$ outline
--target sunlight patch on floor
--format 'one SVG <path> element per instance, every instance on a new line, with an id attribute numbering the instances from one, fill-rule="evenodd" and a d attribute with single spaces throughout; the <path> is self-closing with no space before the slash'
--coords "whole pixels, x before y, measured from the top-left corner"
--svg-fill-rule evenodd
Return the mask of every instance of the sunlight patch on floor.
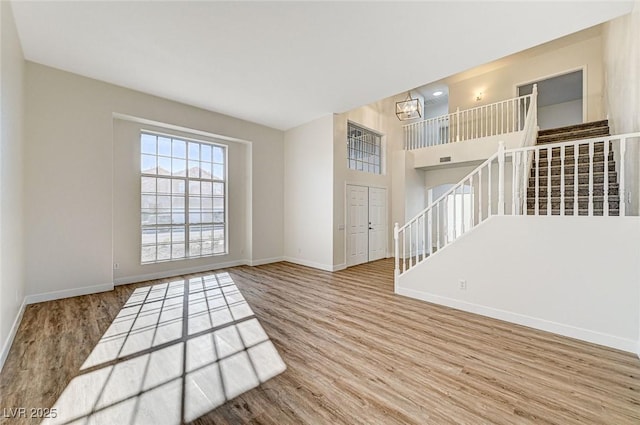
<path id="1" fill-rule="evenodd" d="M 173 425 L 191 421 L 209 412 L 229 400 L 259 385 L 284 371 L 286 366 L 248 304 L 228 273 L 216 273 L 201 277 L 174 281 L 136 289 L 83 364 L 78 375 L 71 381 L 53 407 L 58 417 L 45 419 L 42 424 L 128 424 Z"/>

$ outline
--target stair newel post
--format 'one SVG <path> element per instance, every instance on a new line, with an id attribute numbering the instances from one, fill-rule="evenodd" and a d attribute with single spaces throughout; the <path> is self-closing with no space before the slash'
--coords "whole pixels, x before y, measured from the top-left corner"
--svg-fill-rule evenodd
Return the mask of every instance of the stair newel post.
<path id="1" fill-rule="evenodd" d="M 594 213 L 594 153 L 594 142 L 590 142 L 588 145 L 589 159 L 589 177 L 588 200 L 588 215 L 593 217 Z"/>
<path id="2" fill-rule="evenodd" d="M 537 97 L 538 93 L 537 84 L 534 84 L 533 87 L 532 92 L 532 96 L 530 106 L 530 111 L 535 114 L 534 117 L 533 127 L 536 128 L 538 127 L 537 116 Z"/>
<path id="3" fill-rule="evenodd" d="M 500 140 L 498 150 L 498 215 L 504 215 L 505 204 L 504 195 L 504 181 L 505 177 L 504 175 L 505 153 L 505 146 L 503 141 Z"/>
<path id="4" fill-rule="evenodd" d="M 460 109 L 461 108 L 457 107 L 456 112 L 456 122 L 457 128 L 456 137 L 456 141 L 460 141 Z"/>
<path id="5" fill-rule="evenodd" d="M 551 167 L 553 154 L 552 148 L 547 148 L 547 215 L 552 215 L 552 200 L 551 196 L 552 184 L 552 171 Z"/>
<path id="6" fill-rule="evenodd" d="M 560 187 L 560 215 L 563 216 L 565 215 L 565 146 L 563 145 L 560 149 L 560 176 L 561 180 Z"/>
<path id="7" fill-rule="evenodd" d="M 609 195 L 608 197 L 609 189 L 609 165 L 608 160 L 609 144 L 609 140 L 605 138 L 604 145 L 603 155 L 604 159 L 604 172 L 603 201 L 603 216 L 609 216 Z"/>
<path id="8" fill-rule="evenodd" d="M 394 278 L 394 290 L 397 289 L 397 284 L 398 278 L 400 274 L 399 257 L 399 226 L 397 222 L 394 225 L 394 239 L 395 243 L 394 248 L 395 252 L 394 253 L 395 257 Z"/>
<path id="9" fill-rule="evenodd" d="M 626 151 L 626 137 L 622 137 L 620 141 L 620 154 L 619 179 L 620 183 L 619 188 L 619 216 L 626 216 L 626 204 L 625 173 Z"/>

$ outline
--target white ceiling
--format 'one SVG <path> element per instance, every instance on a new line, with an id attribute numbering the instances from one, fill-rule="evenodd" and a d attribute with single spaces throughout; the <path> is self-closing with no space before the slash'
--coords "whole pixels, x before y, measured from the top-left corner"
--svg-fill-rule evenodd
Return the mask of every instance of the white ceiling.
<path id="1" fill-rule="evenodd" d="M 605 21 L 631 11 L 633 1 L 570 1 L 486 2 L 477 0 L 466 2 L 264 2 L 148 1 L 100 2 L 14 1 L 12 6 L 26 59 L 71 72 L 284 130 L 329 113 L 346 111 L 439 79 Z"/>

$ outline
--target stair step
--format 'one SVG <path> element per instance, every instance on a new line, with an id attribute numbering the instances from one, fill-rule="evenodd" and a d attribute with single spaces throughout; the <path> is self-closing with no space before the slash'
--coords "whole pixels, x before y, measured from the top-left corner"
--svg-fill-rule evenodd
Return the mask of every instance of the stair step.
<path id="1" fill-rule="evenodd" d="M 579 144 L 578 156 L 580 157 L 585 155 L 588 156 L 589 154 L 589 143 Z M 594 156 L 598 155 L 602 155 L 604 151 L 604 142 L 594 142 Z M 550 149 L 552 158 L 557 156 L 559 158 L 561 154 L 561 147 L 553 147 Z M 574 146 L 565 146 L 565 156 L 574 156 Z M 539 153 L 539 158 L 546 158 L 549 149 L 542 148 Z M 609 145 L 609 153 L 612 154 L 612 142 Z M 535 159 L 534 153 L 532 156 Z"/>
<path id="2" fill-rule="evenodd" d="M 552 134 L 548 135 L 538 136 L 536 144 L 538 145 L 550 143 L 555 143 L 563 141 L 567 141 L 601 137 L 606 137 L 610 135 L 609 126 L 605 127 L 602 127 L 586 129 L 576 130 L 568 132 Z"/>
<path id="3" fill-rule="evenodd" d="M 578 189 L 578 197 L 584 197 L 589 195 L 589 189 L 588 185 L 580 185 Z M 619 195 L 619 188 L 617 184 L 610 184 L 608 192 L 610 197 L 617 196 Z M 593 186 L 593 196 L 603 196 L 605 192 L 603 185 Z M 566 185 L 564 193 L 565 193 L 565 198 L 573 198 L 575 194 L 573 187 Z M 552 186 L 551 191 L 551 198 L 560 198 L 560 186 Z M 546 186 L 543 188 L 539 188 L 538 194 L 540 198 L 547 198 L 548 194 Z M 535 197 L 535 187 L 529 187 L 527 190 L 527 198 L 531 199 Z"/>
<path id="4" fill-rule="evenodd" d="M 587 129 L 597 127 L 601 127 L 608 126 L 608 120 L 604 120 L 596 121 L 579 124 L 549 129 L 539 131 L 538 135 L 544 136 L 552 134 L 568 132 L 575 130 L 583 129 Z"/>
<path id="5" fill-rule="evenodd" d="M 594 186 L 604 184 L 604 172 L 593 172 L 593 182 Z M 578 184 L 589 184 L 589 174 L 584 173 L 582 174 L 578 174 Z M 561 183 L 561 176 L 557 175 L 555 176 L 551 175 L 551 186 L 559 186 Z M 617 182 L 617 172 L 608 172 L 608 182 Z M 545 178 L 539 178 L 539 187 L 547 187 L 548 179 L 545 175 Z M 569 184 L 573 185 L 575 175 L 574 177 L 573 173 L 571 179 L 567 179 L 565 174 L 565 186 Z M 529 187 L 534 187 L 536 181 L 535 177 L 529 177 Z"/>
<path id="6" fill-rule="evenodd" d="M 569 155 L 565 155 L 564 163 L 566 167 L 574 166 L 575 162 L 575 158 L 573 154 Z M 586 154 L 578 154 L 578 164 L 587 164 L 591 161 L 589 155 L 585 153 Z M 604 152 L 594 152 L 593 163 L 604 162 L 605 157 Z M 561 158 L 559 153 L 555 154 L 552 154 L 551 161 L 552 166 L 559 165 L 561 164 Z M 541 167 L 546 167 L 548 162 L 546 155 L 543 157 L 541 156 L 539 161 Z M 611 163 L 615 162 L 613 152 L 610 152 L 607 159 Z M 532 162 L 533 166 L 535 167 L 536 162 L 535 159 Z"/>
<path id="7" fill-rule="evenodd" d="M 592 168 L 594 173 L 599 172 L 603 172 L 605 168 L 604 161 L 591 164 L 587 163 L 578 165 L 578 174 L 589 173 Z M 530 177 L 535 177 L 537 171 L 539 176 L 547 176 L 549 173 L 549 167 L 547 166 L 537 168 L 533 165 L 530 173 Z M 559 164 L 550 166 L 551 176 L 559 176 L 561 173 L 561 166 Z M 565 176 L 569 175 L 573 176 L 575 173 L 575 166 L 566 166 L 565 164 L 564 171 Z M 616 171 L 614 162 L 608 162 L 608 168 L 609 172 L 614 172 Z"/>

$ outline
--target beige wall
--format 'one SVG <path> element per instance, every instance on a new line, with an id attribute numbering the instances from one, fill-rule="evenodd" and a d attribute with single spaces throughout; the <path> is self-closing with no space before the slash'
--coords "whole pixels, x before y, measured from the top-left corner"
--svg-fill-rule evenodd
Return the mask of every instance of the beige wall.
<path id="1" fill-rule="evenodd" d="M 114 227 L 114 209 L 122 208 L 136 218 L 140 212 L 129 204 L 114 204 L 114 174 L 131 172 L 122 162 L 114 160 L 114 112 L 211 133 L 251 141 L 251 166 L 238 171 L 242 178 L 250 179 L 252 191 L 247 201 L 249 221 L 246 230 L 251 235 L 245 245 L 247 262 L 258 262 L 282 257 L 283 155 L 283 133 L 277 130 L 148 95 L 36 64 L 27 62 L 25 191 L 30 195 L 25 199 L 26 249 L 26 275 L 29 294 L 53 293 L 35 300 L 107 289 L 113 283 Z M 212 257 L 199 261 L 197 265 L 214 267 L 238 256 Z M 193 263 L 175 262 L 175 269 L 181 270 Z M 133 278 L 119 273 L 118 279 Z M 132 167 L 138 158 L 129 158 Z"/>
<path id="2" fill-rule="evenodd" d="M 23 222 L 23 187 L 22 183 L 23 137 L 24 60 L 14 21 L 10 3 L 2 0 L 0 7 L 1 30 L 0 37 L 1 56 L 0 61 L 0 113 L 1 117 L 0 148 L 0 348 L 0 370 L 8 353 L 13 335 L 17 329 L 14 324 L 19 314 L 24 297 Z"/>
<path id="3" fill-rule="evenodd" d="M 318 119 L 289 130 L 285 132 L 284 171 L 284 254 L 287 261 L 327 270 L 333 270 L 332 250 L 333 204 L 333 152 L 332 148 L 333 132 L 333 115 L 327 115 Z"/>
<path id="4" fill-rule="evenodd" d="M 605 118 L 603 102 L 602 34 L 599 26 L 534 48 L 493 63 L 443 80 L 449 87 L 449 111 L 454 112 L 456 108 L 467 109 L 516 97 L 516 85 L 534 81 L 585 67 L 587 110 L 587 122 Z M 480 102 L 475 102 L 475 94 L 482 91 L 483 97 Z"/>

